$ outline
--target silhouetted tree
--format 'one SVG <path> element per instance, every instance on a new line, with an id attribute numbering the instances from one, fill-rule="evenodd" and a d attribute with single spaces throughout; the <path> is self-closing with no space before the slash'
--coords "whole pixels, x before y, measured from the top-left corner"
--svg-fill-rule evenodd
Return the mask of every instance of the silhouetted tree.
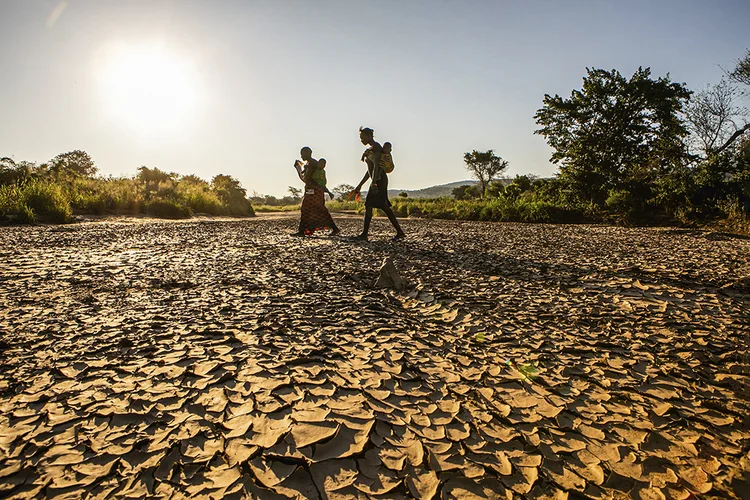
<path id="1" fill-rule="evenodd" d="M 481 196 L 485 197 L 487 186 L 508 167 L 508 162 L 499 157 L 494 154 L 493 150 L 489 150 L 485 152 L 480 152 L 475 150 L 470 153 L 465 153 L 464 156 L 466 167 L 480 182 Z"/>
<path id="2" fill-rule="evenodd" d="M 69 174 L 89 177 L 94 175 L 98 170 L 89 154 L 81 150 L 75 150 L 73 151 L 61 154 L 50 160 L 50 171 L 54 174 Z"/>
<path id="3" fill-rule="evenodd" d="M 405 191 L 401 191 L 398 196 L 404 198 L 408 198 L 408 193 Z"/>
<path id="4" fill-rule="evenodd" d="M 743 94 L 747 95 L 750 91 L 750 49 L 745 56 L 738 60 L 736 68 L 728 75 L 731 80 L 744 86 Z M 730 146 L 748 132 L 750 131 L 750 124 L 746 120 L 744 125 L 737 127 L 737 130 L 719 147 L 713 153 L 718 154 L 730 147 Z M 743 144 L 740 149 L 745 146 Z"/>
<path id="5" fill-rule="evenodd" d="M 715 151 L 727 141 L 743 125 L 738 125 L 738 120 L 747 114 L 747 109 L 740 107 L 736 102 L 738 94 L 737 88 L 724 77 L 717 85 L 710 85 L 705 89 L 697 92 L 692 96 L 686 108 L 686 116 L 691 133 L 690 142 L 696 151 L 705 157 Z"/>
<path id="6" fill-rule="evenodd" d="M 293 202 L 297 203 L 301 200 L 302 194 L 302 189 L 291 186 L 288 186 L 288 192 L 289 192 L 292 199 L 296 201 Z"/>
<path id="7" fill-rule="evenodd" d="M 332 189 L 332 191 L 336 196 L 337 198 L 341 198 L 352 192 L 355 189 L 354 186 L 347 184 L 340 184 Z"/>
<path id="8" fill-rule="evenodd" d="M 655 80 L 650 78 L 650 68 L 639 68 L 629 80 L 615 70 L 588 69 L 581 90 L 574 90 L 568 100 L 558 96 L 544 95 L 544 106 L 535 113 L 535 121 L 542 127 L 534 132 L 544 136 L 554 151 L 550 161 L 560 165 L 560 178 L 569 185 L 578 197 L 602 204 L 611 189 L 644 182 L 644 178 L 670 168 L 684 160 L 688 156 L 683 141 L 688 131 L 680 115 L 691 93 L 682 84 L 670 82 L 669 76 Z"/>
<path id="9" fill-rule="evenodd" d="M 737 66 L 729 75 L 733 80 L 743 85 L 750 86 L 750 51 L 749 49 L 745 56 L 737 61 Z"/>

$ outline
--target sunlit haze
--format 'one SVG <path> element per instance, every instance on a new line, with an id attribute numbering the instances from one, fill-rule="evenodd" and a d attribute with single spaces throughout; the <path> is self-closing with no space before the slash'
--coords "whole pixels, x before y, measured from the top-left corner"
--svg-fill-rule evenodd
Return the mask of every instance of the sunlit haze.
<path id="1" fill-rule="evenodd" d="M 392 142 L 397 169 L 391 177 L 391 187 L 413 189 L 470 178 L 462 161 L 465 151 L 491 149 L 510 162 L 509 174 L 529 173 L 550 177 L 557 169 L 549 163 L 550 149 L 535 131 L 534 115 L 546 93 L 566 95 L 579 86 L 586 67 L 616 68 L 628 77 L 640 66 L 651 66 L 654 77 L 666 75 L 695 91 L 717 81 L 750 48 L 750 1 L 731 1 L 447 1 L 203 1 L 14 0 L 0 2 L 0 111 L 0 156 L 42 163 L 63 152 L 79 149 L 89 152 L 103 175 L 133 175 L 140 165 L 206 178 L 222 173 L 237 177 L 248 191 L 282 196 L 290 185 L 300 184 L 292 165 L 302 145 L 312 146 L 315 156 L 328 158 L 328 185 L 357 184 L 363 172 L 358 126 L 374 127 L 376 140 Z"/>
<path id="2" fill-rule="evenodd" d="M 144 43 L 139 46 L 122 45 L 105 48 L 102 52 L 101 59 L 95 66 L 100 73 L 99 89 L 104 106 L 111 118 L 140 136 L 141 140 L 157 139 L 174 134 L 196 120 L 196 107 L 198 75 L 192 72 L 185 55 L 167 52 L 159 43 Z"/>

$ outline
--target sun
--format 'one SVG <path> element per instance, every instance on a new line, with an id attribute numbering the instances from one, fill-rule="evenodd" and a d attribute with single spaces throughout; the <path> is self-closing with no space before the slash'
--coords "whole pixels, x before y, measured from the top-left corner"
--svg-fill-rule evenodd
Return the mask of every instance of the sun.
<path id="1" fill-rule="evenodd" d="M 151 136 L 159 136 L 180 131 L 188 124 L 196 111 L 197 97 L 197 87 L 194 69 L 188 58 L 168 50 L 160 44 L 140 45 L 131 45 L 119 44 L 107 48 L 101 58 L 98 67 L 102 93 L 107 111 L 110 116 L 140 135 Z"/>

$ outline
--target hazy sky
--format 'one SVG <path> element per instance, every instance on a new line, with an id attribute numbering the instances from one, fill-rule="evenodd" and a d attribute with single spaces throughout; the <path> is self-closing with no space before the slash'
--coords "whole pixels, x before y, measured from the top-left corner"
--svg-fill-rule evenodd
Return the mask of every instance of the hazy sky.
<path id="1" fill-rule="evenodd" d="M 273 1 L 0 0 L 0 156 L 40 162 L 76 148 L 89 152 L 104 175 L 133 175 L 140 165 L 209 178 L 220 172 L 237 177 L 250 192 L 284 195 L 288 185 L 300 185 L 292 166 L 301 146 L 310 145 L 316 157 L 327 157 L 329 185 L 356 184 L 364 172 L 358 135 L 359 125 L 374 127 L 377 140 L 392 142 L 396 169 L 391 176 L 391 187 L 412 189 L 469 178 L 462 161 L 465 151 L 493 149 L 511 164 L 509 174 L 532 173 L 546 177 L 557 170 L 549 161 L 550 151 L 532 119 L 545 93 L 567 95 L 580 85 L 586 67 L 616 68 L 629 77 L 639 65 L 651 67 L 655 77 L 665 74 L 695 90 L 720 79 L 723 67 L 730 70 L 750 45 L 750 4 L 747 0 L 547 1 L 398 0 L 390 1 L 341 0 Z"/>

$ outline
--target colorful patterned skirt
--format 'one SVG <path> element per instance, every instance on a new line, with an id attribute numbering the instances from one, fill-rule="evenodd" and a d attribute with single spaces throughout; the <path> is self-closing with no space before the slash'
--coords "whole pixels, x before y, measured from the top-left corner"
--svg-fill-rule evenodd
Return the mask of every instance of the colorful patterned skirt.
<path id="1" fill-rule="evenodd" d="M 327 229 L 335 230 L 337 227 L 325 205 L 325 192 L 321 186 L 311 187 L 306 188 L 301 207 L 301 216 L 299 232 L 308 235 L 312 235 L 315 231 Z"/>

